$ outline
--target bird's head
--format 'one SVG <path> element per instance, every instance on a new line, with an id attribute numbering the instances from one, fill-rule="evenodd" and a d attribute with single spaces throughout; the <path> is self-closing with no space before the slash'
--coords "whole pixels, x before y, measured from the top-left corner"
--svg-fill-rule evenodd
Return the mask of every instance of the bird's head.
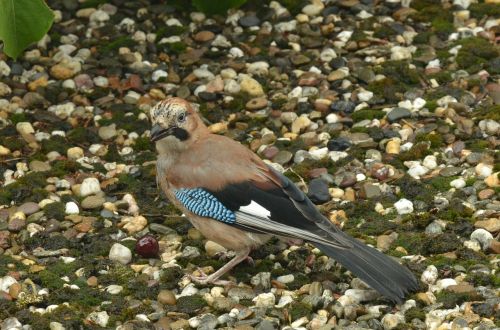
<path id="1" fill-rule="evenodd" d="M 196 112 L 188 101 L 180 98 L 172 97 L 159 102 L 151 109 L 150 114 L 152 122 L 151 137 L 151 141 L 158 142 L 168 137 L 173 137 L 182 142 L 189 140 L 198 133 L 204 131 L 206 127 L 196 113 Z"/>

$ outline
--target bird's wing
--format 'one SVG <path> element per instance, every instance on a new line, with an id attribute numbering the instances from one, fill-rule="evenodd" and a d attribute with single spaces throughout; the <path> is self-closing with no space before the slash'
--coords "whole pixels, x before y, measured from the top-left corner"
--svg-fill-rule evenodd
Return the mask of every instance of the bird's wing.
<path id="1" fill-rule="evenodd" d="M 176 198 L 187 210 L 195 214 L 212 218 L 240 228 L 249 231 L 303 239 L 312 243 L 319 243 L 340 248 L 351 248 L 352 244 L 338 228 L 322 215 L 304 193 L 287 178 L 267 165 L 249 150 L 234 142 L 216 139 L 202 144 L 199 150 L 192 151 L 177 168 L 171 171 L 169 181 L 173 183 L 173 191 Z M 214 153 L 223 150 L 218 158 Z M 228 160 L 229 150 L 234 154 Z M 223 148 L 219 141 L 225 142 Z M 209 158 L 207 152 L 212 152 Z"/>

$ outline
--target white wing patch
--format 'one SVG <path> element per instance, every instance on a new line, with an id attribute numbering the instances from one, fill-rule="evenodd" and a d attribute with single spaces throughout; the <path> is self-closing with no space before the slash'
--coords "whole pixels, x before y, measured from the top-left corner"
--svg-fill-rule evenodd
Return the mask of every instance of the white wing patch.
<path id="1" fill-rule="evenodd" d="M 271 214 L 269 210 L 268 210 L 256 202 L 252 200 L 250 204 L 239 208 L 239 211 L 242 212 L 252 215 L 257 216 L 264 218 L 269 218 Z"/>

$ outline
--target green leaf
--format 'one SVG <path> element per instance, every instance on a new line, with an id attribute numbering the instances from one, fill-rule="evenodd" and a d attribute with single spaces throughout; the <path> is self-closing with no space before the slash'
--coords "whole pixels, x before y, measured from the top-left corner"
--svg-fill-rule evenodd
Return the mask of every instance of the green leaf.
<path id="1" fill-rule="evenodd" d="M 233 8 L 237 8 L 244 4 L 248 0 L 191 0 L 196 9 L 209 15 L 219 14 L 223 15 L 226 14 L 227 10 Z"/>
<path id="2" fill-rule="evenodd" d="M 53 23 L 54 17 L 53 13 L 43 0 L 0 0 L 0 38 L 4 43 L 4 52 L 9 56 L 16 59 L 24 49 L 32 43 L 41 39 L 47 32 Z"/>

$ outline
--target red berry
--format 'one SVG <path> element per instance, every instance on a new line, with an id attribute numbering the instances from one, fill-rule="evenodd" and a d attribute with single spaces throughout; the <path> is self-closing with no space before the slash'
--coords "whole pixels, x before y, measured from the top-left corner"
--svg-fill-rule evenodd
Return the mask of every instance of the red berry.
<path id="1" fill-rule="evenodd" d="M 157 240 L 154 236 L 147 234 L 139 239 L 136 244 L 135 249 L 136 253 L 145 258 L 152 258 L 157 256 L 159 252 L 159 245 Z"/>

